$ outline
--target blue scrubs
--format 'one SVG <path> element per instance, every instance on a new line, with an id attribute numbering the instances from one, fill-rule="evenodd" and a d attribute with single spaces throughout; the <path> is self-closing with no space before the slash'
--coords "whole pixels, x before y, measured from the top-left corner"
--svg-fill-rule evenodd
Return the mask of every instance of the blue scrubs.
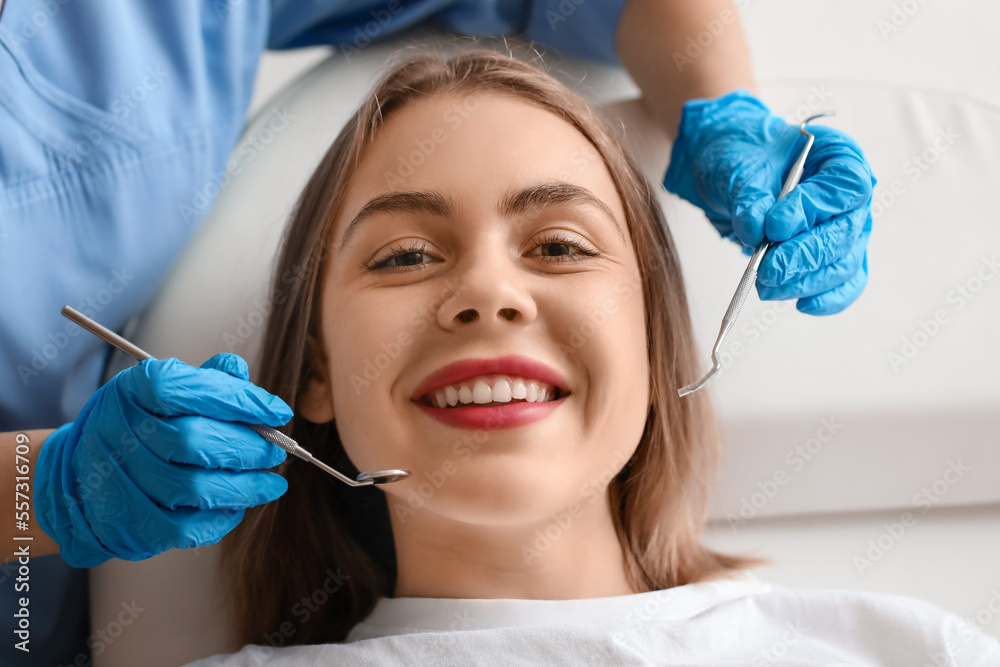
<path id="1" fill-rule="evenodd" d="M 70 323 L 58 311 L 67 303 L 116 331 L 145 306 L 211 206 L 202 198 L 212 174 L 220 172 L 240 136 L 262 50 L 327 44 L 345 52 L 424 21 L 464 35 L 497 35 L 517 32 L 569 55 L 617 65 L 614 36 L 626 0 L 197 0 L 9 0 L 0 18 L 0 432 L 55 427 L 72 420 L 99 385 L 108 346 Z M 89 665 L 86 571 L 69 568 L 58 556 L 31 559 L 30 591 L 15 593 L 16 568 L 0 566 L 0 609 L 5 623 L 0 665 Z M 30 655 L 15 649 L 13 614 L 18 596 L 30 596 Z"/>

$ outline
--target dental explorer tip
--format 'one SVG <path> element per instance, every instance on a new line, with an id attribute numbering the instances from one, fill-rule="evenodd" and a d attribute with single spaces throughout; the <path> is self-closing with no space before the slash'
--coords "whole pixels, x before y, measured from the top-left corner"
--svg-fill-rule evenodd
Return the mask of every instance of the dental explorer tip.
<path id="1" fill-rule="evenodd" d="M 799 125 L 799 132 L 804 136 L 811 136 L 805 129 L 806 125 L 816 119 L 823 117 L 832 116 L 836 115 L 834 111 L 826 111 L 811 116 L 802 121 Z"/>

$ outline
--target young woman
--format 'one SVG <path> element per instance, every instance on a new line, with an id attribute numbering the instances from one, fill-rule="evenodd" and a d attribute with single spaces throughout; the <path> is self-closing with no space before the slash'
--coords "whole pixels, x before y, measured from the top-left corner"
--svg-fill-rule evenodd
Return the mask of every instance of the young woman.
<path id="1" fill-rule="evenodd" d="M 679 261 L 657 201 L 640 172 L 585 102 L 542 71 L 491 51 L 474 50 L 451 59 L 413 57 L 387 74 L 334 142 L 305 189 L 287 231 L 274 274 L 278 298 L 266 331 L 259 384 L 296 408 L 285 430 L 313 453 L 346 473 L 383 468 L 409 469 L 409 479 L 380 487 L 348 488 L 290 457 L 279 469 L 290 485 L 280 500 L 249 510 L 242 524 L 221 542 L 241 652 L 199 661 L 199 665 L 260 664 L 260 660 L 404 662 L 764 663 L 782 656 L 793 664 L 863 661 L 921 664 L 951 646 L 963 660 L 1000 658 L 1000 646 L 934 606 L 910 598 L 839 591 L 792 591 L 762 583 L 744 570 L 763 561 L 719 554 L 699 542 L 718 449 L 707 393 L 678 398 L 676 390 L 699 376 Z"/>

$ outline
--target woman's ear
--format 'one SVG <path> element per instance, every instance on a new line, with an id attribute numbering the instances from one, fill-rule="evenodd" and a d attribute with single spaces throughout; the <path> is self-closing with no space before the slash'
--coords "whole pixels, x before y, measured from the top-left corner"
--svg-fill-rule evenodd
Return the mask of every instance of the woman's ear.
<path id="1" fill-rule="evenodd" d="M 333 420 L 335 415 L 330 387 L 327 382 L 313 378 L 309 383 L 308 388 L 297 399 L 296 413 L 313 423 L 325 423 Z"/>

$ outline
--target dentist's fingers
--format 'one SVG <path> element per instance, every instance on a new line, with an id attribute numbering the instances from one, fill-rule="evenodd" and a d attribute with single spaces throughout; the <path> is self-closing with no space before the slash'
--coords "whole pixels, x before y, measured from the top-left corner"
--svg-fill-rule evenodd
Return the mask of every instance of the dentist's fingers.
<path id="1" fill-rule="evenodd" d="M 230 424 L 199 417 L 187 418 L 203 422 L 190 432 L 197 436 L 174 441 L 175 434 L 182 432 L 168 423 L 158 420 L 147 414 L 143 423 L 152 423 L 155 431 L 142 430 L 133 438 L 123 438 L 120 449 L 117 442 L 111 453 L 95 458 L 77 460 L 76 475 L 91 497 L 131 497 L 140 494 L 167 508 L 190 506 L 204 509 L 249 507 L 272 501 L 287 491 L 287 481 L 280 475 L 255 468 L 282 461 L 286 452 L 262 438 L 245 425 Z M 215 445 L 208 439 L 196 435 L 213 432 L 205 429 L 205 424 L 221 428 L 213 433 L 223 434 L 219 448 L 226 455 L 238 460 L 240 450 L 247 450 L 246 459 L 237 463 L 251 469 L 232 470 L 217 466 Z M 209 467 L 178 460 L 189 453 L 191 458 L 203 456 Z M 249 445 L 244 446 L 241 436 L 245 433 Z M 251 447 L 257 439 L 261 447 Z M 282 456 L 275 456 L 271 450 L 277 450 Z"/>
<path id="2" fill-rule="evenodd" d="M 136 367 L 142 370 L 124 377 L 119 390 L 124 392 L 135 402 L 151 412 L 165 416 L 200 415 L 231 422 L 263 423 L 272 426 L 284 425 L 293 415 L 292 410 L 279 398 L 245 380 L 235 377 L 224 371 L 190 366 L 174 358 L 144 360 Z"/>
<path id="3" fill-rule="evenodd" d="M 203 369 L 210 369 L 222 371 L 232 376 L 245 381 L 249 380 L 249 370 L 246 361 L 238 355 L 230 353 L 219 353 L 204 362 L 200 367 Z"/>
<path id="4" fill-rule="evenodd" d="M 800 312 L 813 315 L 831 315 L 840 312 L 849 306 L 862 294 L 868 280 L 867 254 L 865 254 L 861 268 L 855 276 L 837 288 L 817 295 L 799 300 L 796 306 Z"/>
<path id="5" fill-rule="evenodd" d="M 143 560 L 171 548 L 190 548 L 216 543 L 240 523 L 245 515 L 245 508 L 234 509 L 228 508 L 205 510 L 183 506 L 173 509 L 168 509 L 143 496 L 139 496 L 126 503 L 84 504 L 82 509 L 88 523 L 97 526 L 119 526 L 144 525 L 151 534 L 158 536 L 152 543 L 134 538 L 131 533 L 118 531 L 102 531 L 101 544 L 118 558 L 126 560 Z"/>
<path id="6" fill-rule="evenodd" d="M 746 246 L 753 248 L 760 244 L 765 235 L 765 216 L 775 203 L 775 197 L 771 192 L 775 178 L 772 168 L 766 160 L 749 159 L 735 167 L 729 184 L 728 201 L 732 202 L 732 227 L 737 238 Z M 748 149 L 748 156 L 760 150 L 755 151 Z"/>
<path id="7" fill-rule="evenodd" d="M 839 156 L 820 172 L 801 183 L 772 207 L 766 214 L 764 224 L 766 237 L 775 242 L 785 241 L 845 212 L 860 209 L 869 211 L 872 188 L 870 179 L 855 180 L 855 174 L 839 165 L 852 159 Z"/>
<path id="8" fill-rule="evenodd" d="M 757 283 L 758 291 L 761 300 L 782 300 L 809 297 L 831 290 L 845 283 L 857 275 L 866 256 L 867 238 L 863 238 L 863 242 L 859 242 L 848 255 L 814 272 L 793 280 L 788 281 L 777 287 Z"/>
<path id="9" fill-rule="evenodd" d="M 871 229 L 866 222 L 866 217 L 870 218 L 870 210 L 856 209 L 845 214 L 837 216 L 787 240 L 773 245 L 768 251 L 759 269 L 758 280 L 764 285 L 776 287 L 812 274 L 848 255 L 857 245 L 860 238 L 864 233 L 866 242 Z"/>
<path id="10" fill-rule="evenodd" d="M 283 462 L 287 456 L 285 450 L 265 439 L 246 424 L 224 421 L 197 415 L 186 415 L 174 417 L 164 417 L 154 414 L 138 405 L 126 403 L 113 405 L 108 396 L 101 396 L 101 402 L 110 404 L 106 408 L 120 411 L 122 418 L 111 427 L 117 431 L 106 435 L 124 459 L 128 460 L 146 453 L 167 463 L 182 464 L 208 469 L 222 469 L 239 470 L 271 468 Z"/>
<path id="11" fill-rule="evenodd" d="M 172 509 L 184 506 L 202 509 L 237 509 L 251 507 L 273 501 L 285 493 L 288 487 L 287 481 L 281 475 L 266 471 L 253 471 L 210 470 L 194 466 L 169 463 L 144 451 L 121 464 L 128 479 L 149 498 L 162 507 Z"/>
<path id="12" fill-rule="evenodd" d="M 802 180 L 789 194 L 779 200 L 766 214 L 764 221 L 765 237 L 778 243 L 790 239 L 833 217 L 855 209 L 870 209 L 872 192 L 876 181 L 860 147 L 852 138 L 832 128 L 819 126 L 812 130 L 816 137 L 816 142 L 806 161 L 806 167 Z"/>

